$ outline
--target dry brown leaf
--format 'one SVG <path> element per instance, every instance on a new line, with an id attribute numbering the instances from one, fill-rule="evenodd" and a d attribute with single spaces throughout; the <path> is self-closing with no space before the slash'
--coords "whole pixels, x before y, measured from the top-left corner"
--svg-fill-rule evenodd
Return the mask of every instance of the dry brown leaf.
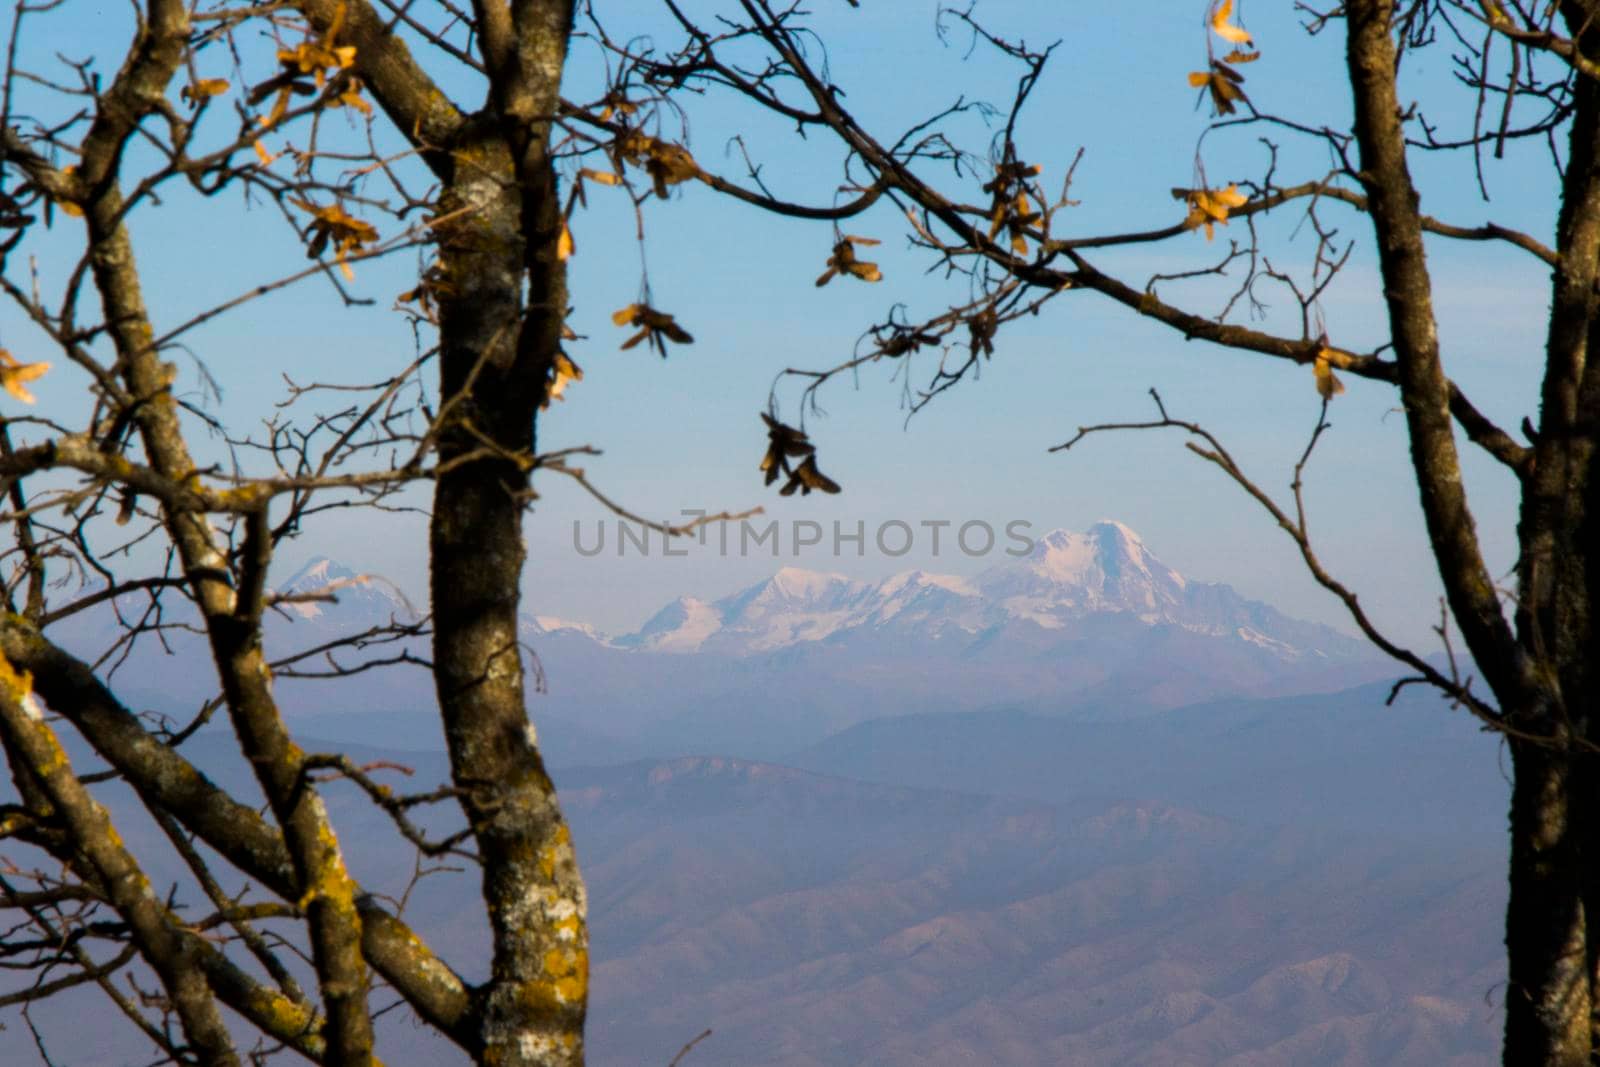
<path id="1" fill-rule="evenodd" d="M 634 325 L 639 327 L 638 331 L 622 343 L 621 350 L 629 350 L 647 339 L 664 359 L 667 355 L 665 340 L 681 344 L 693 343 L 693 336 L 676 323 L 672 315 L 658 311 L 645 304 L 635 303 L 620 309 L 612 314 L 612 320 L 615 325 L 622 326 Z"/>
<path id="2" fill-rule="evenodd" d="M 842 273 L 850 275 L 867 282 L 879 282 L 883 277 L 877 263 L 857 259 L 854 245 L 875 245 L 881 242 L 875 239 L 845 235 L 834 247 L 827 261 L 827 269 L 814 283 L 819 287 L 824 286 L 836 275 Z"/>
<path id="3" fill-rule="evenodd" d="M 1197 88 L 1205 88 L 1209 94 L 1215 115 L 1235 114 L 1235 102 L 1248 102 L 1248 97 L 1240 87 L 1245 79 L 1241 74 L 1219 61 L 1213 61 L 1210 71 L 1190 72 L 1187 77 L 1190 85 Z"/>
<path id="4" fill-rule="evenodd" d="M 791 472 L 789 480 L 780 490 L 780 496 L 791 496 L 798 488 L 803 496 L 815 490 L 835 495 L 841 491 L 841 487 L 817 468 L 815 454 L 810 454 Z"/>
<path id="5" fill-rule="evenodd" d="M 310 226 L 311 238 L 308 244 L 308 257 L 319 258 L 331 243 L 341 271 L 347 280 L 354 280 L 354 273 L 348 262 L 349 253 L 362 251 L 364 246 L 378 240 L 378 233 L 371 224 L 349 215 L 337 204 L 321 207 L 299 198 L 289 197 L 290 202 L 313 216 Z"/>
<path id="6" fill-rule="evenodd" d="M 780 472 L 786 475 L 793 475 L 788 459 L 797 456 L 807 456 L 816 451 L 804 432 L 784 424 L 765 413 L 760 414 L 767 427 L 769 439 L 768 447 L 759 468 L 765 475 L 765 484 L 770 486 L 779 476 Z"/>

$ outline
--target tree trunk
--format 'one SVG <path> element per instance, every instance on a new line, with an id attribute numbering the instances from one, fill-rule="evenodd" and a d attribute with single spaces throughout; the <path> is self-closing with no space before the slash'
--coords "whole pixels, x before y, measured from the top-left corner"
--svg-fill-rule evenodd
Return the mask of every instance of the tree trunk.
<path id="1" fill-rule="evenodd" d="M 1589 791 L 1574 772 L 1583 762 L 1550 745 L 1511 738 L 1510 743 L 1514 775 L 1510 822 L 1510 887 L 1505 940 L 1509 958 L 1503 1062 L 1509 1065 L 1587 1066 L 1591 1062 L 1591 986 L 1582 837 L 1585 806 L 1581 797 Z"/>
<path id="2" fill-rule="evenodd" d="M 559 220 L 553 169 L 544 159 L 533 173 L 534 189 L 518 188 L 510 148 L 497 129 L 477 128 L 455 146 L 456 172 L 441 203 L 441 214 L 462 213 L 465 219 L 442 234 L 439 260 L 447 284 L 441 306 L 439 474 L 430 533 L 436 688 L 455 783 L 483 864 L 482 890 L 493 937 L 492 972 L 483 992 L 483 1062 L 501 1067 L 581 1065 L 588 976 L 586 900 L 570 837 L 528 719 L 518 629 L 519 591 L 525 554 L 522 537 L 535 423 L 566 307 L 564 267 L 555 251 Z M 523 306 L 523 278 L 529 258 L 545 266 L 530 277 L 531 307 Z"/>

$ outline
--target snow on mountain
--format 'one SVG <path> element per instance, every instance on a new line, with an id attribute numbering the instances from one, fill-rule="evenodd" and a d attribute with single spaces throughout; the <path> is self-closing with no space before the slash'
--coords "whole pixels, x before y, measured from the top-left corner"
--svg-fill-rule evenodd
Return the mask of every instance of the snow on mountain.
<path id="1" fill-rule="evenodd" d="M 1072 619 L 1099 612 L 1130 612 L 1147 623 L 1180 622 L 1188 581 L 1150 554 L 1137 534 L 1119 522 L 1102 521 L 1083 534 L 1059 529 L 1041 537 L 1028 557 L 989 569 L 975 581 L 985 597 L 997 602 L 1006 616 L 1030 620 L 1047 629 L 1059 629 Z"/>
<path id="2" fill-rule="evenodd" d="M 781 615 L 825 615 L 849 610 L 857 604 L 869 586 L 836 573 L 816 572 L 796 567 L 783 567 L 772 578 L 716 603 L 726 620 L 744 620 L 749 622 Z"/>
<path id="3" fill-rule="evenodd" d="M 521 618 L 520 634 L 552 681 L 541 698 L 562 721 L 606 723 L 602 731 L 678 751 L 745 740 L 767 755 L 785 752 L 869 716 L 963 710 L 1009 702 L 1029 708 L 1077 707 L 1108 715 L 1179 706 L 1235 694 L 1273 695 L 1349 686 L 1390 671 L 1363 642 L 1242 597 L 1226 585 L 1187 580 L 1162 563 L 1134 533 L 1118 523 L 1100 523 L 1085 532 L 1053 531 L 1022 558 L 999 557 L 986 571 L 966 578 L 912 570 L 873 582 L 792 567 L 719 600 L 683 596 L 667 605 L 637 632 L 613 638 L 580 621 L 531 612 Z M 265 635 L 270 656 L 284 661 L 389 624 L 418 622 L 427 603 L 409 600 L 388 580 L 319 556 L 278 584 Z M 389 642 L 355 641 L 278 673 L 279 696 L 291 711 L 422 709 L 431 706 L 431 689 L 415 664 L 365 671 L 332 685 L 310 676 L 395 658 L 403 650 L 422 663 L 429 658 L 429 636 L 416 633 Z M 129 699 L 163 709 L 192 704 L 215 695 L 215 680 L 205 671 L 175 672 L 173 656 L 206 659 L 203 638 L 175 629 L 159 641 L 143 640 L 113 679 Z M 57 624 L 52 635 L 91 660 L 123 634 L 109 605 Z"/>
<path id="4" fill-rule="evenodd" d="M 420 612 L 394 583 L 380 575 L 359 573 L 325 555 L 313 558 L 276 590 L 282 610 L 302 620 L 323 619 L 331 614 L 348 617 L 358 615 L 373 616 L 375 621 L 416 619 Z"/>
<path id="5" fill-rule="evenodd" d="M 1326 653 L 1335 644 L 1345 652 L 1356 643 L 1331 630 L 1287 618 L 1268 605 L 1245 600 L 1225 585 L 1191 582 L 1160 561 L 1133 530 L 1115 521 L 1102 521 L 1083 533 L 1058 529 L 1038 539 L 1028 556 L 999 563 L 971 579 L 912 570 L 871 584 L 830 573 L 785 567 L 770 579 L 712 603 L 685 597 L 663 609 L 635 634 L 617 640 L 618 646 L 660 652 L 750 655 L 807 643 L 844 641 L 866 636 L 932 641 L 956 635 L 974 636 L 1020 624 L 1046 631 L 1067 631 L 1095 617 L 1132 619 L 1149 626 L 1166 625 L 1251 645 L 1285 661 Z"/>
<path id="6" fill-rule="evenodd" d="M 938 639 L 947 633 L 974 634 L 986 627 L 987 604 L 976 586 L 969 579 L 928 573 L 920 570 L 895 575 L 874 586 L 871 606 L 860 614 L 858 625 L 883 633 L 915 633 Z"/>
<path id="7" fill-rule="evenodd" d="M 617 639 L 616 644 L 622 647 L 667 652 L 691 652 L 699 649 L 706 640 L 723 626 L 720 614 L 714 607 L 697 598 L 684 596 L 669 604 L 648 621 L 638 632 Z"/>
<path id="8" fill-rule="evenodd" d="M 800 642 L 822 640 L 844 626 L 852 625 L 872 587 L 841 575 L 785 566 L 771 578 L 730 596 L 711 603 L 683 596 L 656 614 L 635 634 L 618 639 L 617 645 L 651 651 L 684 653 L 711 650 L 744 654 L 769 650 Z"/>
<path id="9" fill-rule="evenodd" d="M 1244 599 L 1226 585 L 1188 580 L 1159 560 L 1134 531 L 1116 521 L 1102 521 L 1084 532 L 1056 530 L 1040 537 L 1026 557 L 1005 559 L 971 578 L 909 570 L 874 583 L 791 566 L 741 591 L 713 601 L 684 595 L 665 606 L 636 632 L 613 638 L 584 623 L 546 615 L 525 615 L 522 628 L 529 638 L 556 636 L 609 649 L 681 655 L 754 656 L 791 648 L 848 646 L 870 656 L 925 655 L 931 641 L 944 650 L 1012 646 L 1012 655 L 1045 654 L 1060 642 L 1084 641 L 1091 629 L 1104 641 L 1110 627 L 1164 628 L 1218 640 L 1286 664 L 1310 660 L 1341 661 L 1367 652 L 1360 642 L 1322 626 L 1288 618 L 1269 605 Z M 359 617 L 411 618 L 410 605 L 386 582 L 317 557 L 280 588 L 280 592 L 336 596 L 337 604 L 315 599 L 283 604 L 301 620 L 347 624 Z"/>
<path id="10" fill-rule="evenodd" d="M 523 616 L 524 625 L 531 623 L 530 628 L 534 634 L 550 634 L 566 631 L 576 633 L 602 644 L 611 644 L 611 638 L 591 624 L 573 621 L 554 616 L 545 615 Z"/>
<path id="11" fill-rule="evenodd" d="M 863 606 L 870 601 L 872 587 L 839 574 L 810 571 L 795 567 L 783 567 L 771 579 L 711 605 L 719 614 L 721 623 L 715 644 L 720 650 L 744 653 L 765 651 L 801 642 L 822 640 L 855 623 Z"/>

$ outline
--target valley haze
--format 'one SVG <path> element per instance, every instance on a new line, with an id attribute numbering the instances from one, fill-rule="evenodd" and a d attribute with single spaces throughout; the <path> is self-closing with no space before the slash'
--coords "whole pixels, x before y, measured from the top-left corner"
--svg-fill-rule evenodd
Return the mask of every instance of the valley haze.
<path id="1" fill-rule="evenodd" d="M 629 634 L 529 612 L 521 635 L 546 684 L 529 707 L 571 823 L 590 889 L 594 963 L 589 1038 L 593 1064 L 663 1062 L 703 1028 L 714 1030 L 687 1064 L 1230 1064 L 1491 1064 L 1496 1043 L 1504 886 L 1500 832 L 1508 790 L 1493 741 L 1435 698 L 1409 690 L 1385 708 L 1395 670 L 1362 641 L 1169 568 L 1123 523 L 1038 535 L 1030 551 L 963 578 L 913 570 L 870 582 L 793 566 L 723 598 L 678 597 Z M 282 662 L 277 687 L 301 744 L 413 770 L 407 790 L 449 781 L 420 631 L 326 659 L 300 655 L 344 634 L 426 623 L 395 585 L 322 557 L 281 583 L 267 651 Z M 385 848 L 385 818 L 350 787 L 329 783 L 329 802 L 362 883 L 399 895 L 413 872 L 409 850 Z M 464 875 L 436 874 L 418 884 L 406 914 L 419 930 L 486 968 L 488 940 Z M 115 674 L 134 701 L 181 718 L 211 694 L 143 641 Z M 462 1061 L 398 1013 L 384 1019 L 387 1062 L 427 1065 Z M 97 1029 L 75 1024 L 66 999 L 37 1013 L 67 1062 L 96 1063 Z M 208 773 L 249 780 L 226 734 L 206 728 L 189 744 Z M 117 634 L 105 615 L 73 634 L 84 654 Z M 417 659 L 328 681 L 296 676 L 398 657 Z M 453 828 L 454 810 L 433 816 L 435 831 Z"/>

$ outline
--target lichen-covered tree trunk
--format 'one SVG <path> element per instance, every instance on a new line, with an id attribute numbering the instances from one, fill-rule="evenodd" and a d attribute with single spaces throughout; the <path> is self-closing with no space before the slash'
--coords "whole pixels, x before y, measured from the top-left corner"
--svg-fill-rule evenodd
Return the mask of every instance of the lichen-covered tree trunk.
<path id="1" fill-rule="evenodd" d="M 568 831 L 528 719 L 518 632 L 519 591 L 525 554 L 521 521 L 527 503 L 535 421 L 559 344 L 566 303 L 564 267 L 556 251 L 560 227 L 554 171 L 535 130 L 533 145 L 512 143 L 501 126 L 478 118 L 454 148 L 454 173 L 440 207 L 443 216 L 470 207 L 441 236 L 441 468 L 435 494 L 430 546 L 436 682 L 453 775 L 483 863 L 483 892 L 493 937 L 492 975 L 483 992 L 483 1062 L 498 1065 L 566 1065 L 582 1063 L 588 968 L 585 893 Z"/>
<path id="2" fill-rule="evenodd" d="M 312 952 L 327 1015 L 326 1064 L 357 1067 L 372 1063 L 372 1032 L 366 1002 L 368 973 L 360 953 L 361 929 L 354 890 L 320 796 L 306 784 L 303 753 L 290 739 L 278 712 L 260 639 L 260 582 L 242 596 L 230 582 L 228 565 L 206 514 L 168 503 L 163 511 L 167 530 L 202 614 L 232 723 L 283 832 L 304 896 L 310 927 Z M 198 471 L 186 443 L 172 391 L 173 371 L 161 361 L 125 219 L 117 169 L 124 147 L 143 115 L 158 108 L 182 59 L 190 22 L 183 4 L 157 0 L 133 57 L 104 97 L 85 143 L 77 175 L 87 191 L 84 207 L 92 271 L 125 389 L 136 400 L 131 419 L 153 471 L 179 485 Z M 265 514 L 261 511 L 251 540 L 263 551 Z"/>

